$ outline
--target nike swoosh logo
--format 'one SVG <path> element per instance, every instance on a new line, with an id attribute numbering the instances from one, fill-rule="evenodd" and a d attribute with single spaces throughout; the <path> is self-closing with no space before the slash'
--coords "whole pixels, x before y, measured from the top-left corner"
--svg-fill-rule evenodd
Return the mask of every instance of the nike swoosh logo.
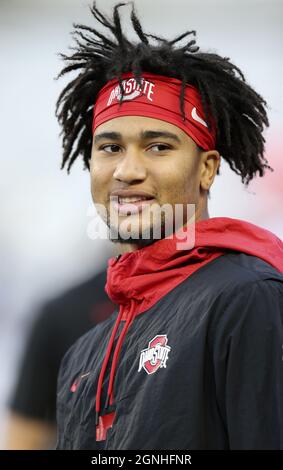
<path id="1" fill-rule="evenodd" d="M 206 127 L 208 127 L 207 124 L 197 113 L 196 107 L 193 107 L 192 112 L 191 110 L 191 115 L 194 120 L 200 123 Z"/>
<path id="2" fill-rule="evenodd" d="M 77 389 L 80 384 L 82 379 L 90 375 L 90 372 L 86 373 L 82 375 L 78 378 L 75 380 L 70 389 L 71 392 L 75 393 L 77 390 Z"/>

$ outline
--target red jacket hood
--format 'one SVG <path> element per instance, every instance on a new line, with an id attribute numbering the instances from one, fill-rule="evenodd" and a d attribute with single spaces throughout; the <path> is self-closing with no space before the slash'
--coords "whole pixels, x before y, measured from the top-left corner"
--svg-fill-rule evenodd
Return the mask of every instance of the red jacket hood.
<path id="1" fill-rule="evenodd" d="M 225 217 L 216 217 L 202 220 L 195 223 L 195 243 L 192 249 L 178 250 L 176 232 L 171 238 L 167 237 L 141 249 L 111 258 L 108 262 L 107 281 L 105 289 L 111 300 L 120 305 L 123 310 L 122 320 L 127 318 L 132 304 L 136 314 L 141 313 L 149 308 L 173 288 L 201 267 L 229 250 L 237 251 L 258 257 L 275 267 L 278 271 L 283 272 L 283 242 L 270 231 L 243 220 Z"/>

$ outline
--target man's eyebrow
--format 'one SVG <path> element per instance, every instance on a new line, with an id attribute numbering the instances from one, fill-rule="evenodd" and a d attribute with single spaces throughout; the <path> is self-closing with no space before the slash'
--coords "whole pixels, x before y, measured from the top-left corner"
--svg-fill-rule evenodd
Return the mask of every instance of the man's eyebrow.
<path id="1" fill-rule="evenodd" d="M 114 132 L 103 132 L 94 136 L 94 143 L 96 144 L 100 141 L 104 139 L 111 140 L 118 140 L 122 139 L 122 135 L 120 133 Z"/>
<path id="2" fill-rule="evenodd" d="M 171 132 L 167 131 L 159 130 L 161 131 L 145 131 L 141 133 L 141 138 L 145 140 L 147 139 L 162 138 L 168 138 L 174 140 L 179 143 L 181 143 L 181 141 L 179 137 L 175 134 Z"/>
<path id="3" fill-rule="evenodd" d="M 140 136 L 141 140 L 145 140 L 159 138 L 168 138 L 175 141 L 179 143 L 181 143 L 181 141 L 179 137 L 175 134 L 171 132 L 167 131 L 153 131 L 150 130 L 146 131 L 141 131 Z M 122 139 L 122 134 L 117 132 L 103 132 L 94 136 L 94 143 L 96 144 L 100 141 L 105 139 L 110 140 L 116 141 Z"/>

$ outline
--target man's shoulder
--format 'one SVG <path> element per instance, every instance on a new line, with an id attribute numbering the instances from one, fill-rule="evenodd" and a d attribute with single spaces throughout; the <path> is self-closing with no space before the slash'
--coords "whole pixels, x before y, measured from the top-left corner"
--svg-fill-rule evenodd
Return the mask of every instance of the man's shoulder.
<path id="1" fill-rule="evenodd" d="M 217 293 L 228 291 L 232 292 L 240 290 L 255 282 L 263 283 L 268 281 L 283 284 L 283 274 L 278 271 L 275 267 L 256 256 L 246 254 L 241 252 L 231 251 L 215 259 L 210 263 L 206 265 L 196 273 L 196 281 L 203 283 L 206 279 L 208 287 L 212 292 Z"/>
<path id="2" fill-rule="evenodd" d="M 214 323 L 223 320 L 227 321 L 233 317 L 237 320 L 246 315 L 251 315 L 255 312 L 262 311 L 264 316 L 266 310 L 276 310 L 278 306 L 283 316 L 283 275 L 271 265 L 258 257 L 238 252 L 231 251 L 213 260 L 190 276 L 172 293 L 181 303 L 183 307 L 187 305 L 189 309 L 205 312 L 205 316 Z"/>
<path id="3" fill-rule="evenodd" d="M 97 348 L 97 341 L 104 337 L 105 334 L 111 330 L 114 323 L 118 314 L 117 309 L 110 315 L 110 317 L 103 321 L 97 324 L 80 337 L 78 339 L 73 345 L 77 350 L 87 348 L 89 344 L 93 344 Z"/>
<path id="4" fill-rule="evenodd" d="M 80 370 L 83 364 L 82 363 L 85 359 L 91 356 L 93 350 L 97 350 L 96 351 L 100 350 L 101 344 L 110 333 L 117 316 L 117 310 L 115 310 L 109 318 L 102 322 L 96 325 L 76 340 L 72 346 L 68 350 L 64 356 L 61 362 L 60 371 L 60 375 L 63 376 L 66 370 L 70 368 L 70 367 L 74 370 Z"/>
<path id="5" fill-rule="evenodd" d="M 282 281 L 283 279 L 283 274 L 279 272 L 276 268 L 269 263 L 265 261 L 261 258 L 257 256 L 235 251 L 236 252 L 231 252 L 226 255 L 225 259 L 232 269 L 232 265 L 234 265 L 234 272 L 243 275 L 245 272 L 247 277 L 251 280 L 257 280 L 275 278 Z"/>
<path id="6" fill-rule="evenodd" d="M 279 272 L 276 268 L 259 257 L 238 252 L 231 252 L 219 258 L 219 263 L 214 272 L 215 276 L 211 276 L 212 284 L 215 289 L 215 294 L 219 293 L 222 298 L 227 298 L 244 299 L 249 297 L 252 291 L 254 296 L 260 298 L 263 292 L 267 295 L 276 292 L 281 296 L 283 292 L 283 274 Z"/>
<path id="7" fill-rule="evenodd" d="M 213 278 L 213 286 L 215 290 L 211 304 L 212 320 L 212 326 L 217 330 L 223 329 L 230 334 L 233 328 L 240 328 L 240 325 L 246 325 L 251 331 L 261 327 L 262 331 L 271 329 L 276 323 L 276 329 L 281 325 L 282 332 L 283 314 L 283 275 L 272 266 L 261 259 L 253 256 L 242 253 L 232 253 L 222 258 L 222 263 L 218 264 L 220 273 L 218 279 Z"/>

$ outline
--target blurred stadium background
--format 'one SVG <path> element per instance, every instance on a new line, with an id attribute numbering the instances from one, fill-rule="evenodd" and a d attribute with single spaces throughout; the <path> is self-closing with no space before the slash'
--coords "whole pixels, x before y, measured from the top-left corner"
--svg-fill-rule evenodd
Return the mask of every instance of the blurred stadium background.
<path id="1" fill-rule="evenodd" d="M 60 130 L 54 115 L 55 101 L 65 82 L 53 80 L 63 65 L 56 53 L 67 51 L 67 46 L 72 45 L 70 33 L 73 21 L 91 25 L 91 16 L 88 9 L 91 0 L 0 0 L 1 96 L 1 182 L 0 197 L 1 215 L 0 248 L 1 261 L 0 268 L 0 418 L 2 437 L 5 426 L 6 403 L 14 383 L 27 332 L 37 307 L 44 299 L 56 294 L 72 283 L 79 281 L 100 268 L 105 258 L 112 254 L 112 248 L 108 241 L 92 241 L 87 234 L 91 202 L 88 172 L 82 171 L 83 165 L 81 161 L 76 162 L 70 174 L 60 170 L 61 152 Z M 189 29 L 197 29 L 198 46 L 229 57 L 244 71 L 247 80 L 269 103 L 270 127 L 266 134 L 266 155 L 275 172 L 267 172 L 265 178 L 258 178 L 245 190 L 239 178 L 222 162 L 221 174 L 217 177 L 212 189 L 209 204 L 209 215 L 241 218 L 269 229 L 282 238 L 283 234 L 282 205 L 283 199 L 282 168 L 283 72 L 283 3 L 279 0 L 147 0 L 135 0 L 137 10 L 147 31 L 170 37 Z M 99 0 L 98 5 L 106 11 L 116 2 L 108 0 Z M 125 8 L 125 26 L 128 30 L 129 8 Z"/>

